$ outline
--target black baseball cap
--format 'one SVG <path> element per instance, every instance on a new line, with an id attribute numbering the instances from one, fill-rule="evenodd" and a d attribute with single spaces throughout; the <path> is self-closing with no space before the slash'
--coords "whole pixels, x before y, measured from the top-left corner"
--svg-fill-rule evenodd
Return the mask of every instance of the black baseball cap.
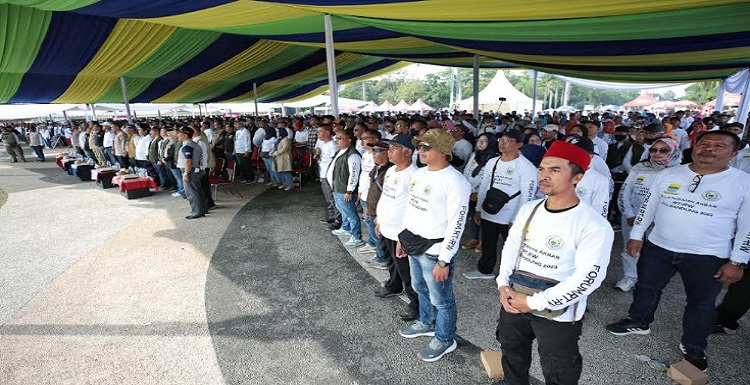
<path id="1" fill-rule="evenodd" d="M 499 138 L 506 137 L 513 139 L 517 142 L 519 143 L 523 143 L 524 139 L 524 134 L 520 131 L 513 129 L 503 131 Z"/>
<path id="2" fill-rule="evenodd" d="M 406 134 L 399 134 L 389 140 L 384 140 L 372 146 L 376 146 L 381 142 L 385 143 L 389 145 L 392 144 L 396 144 L 413 150 L 416 148 L 412 142 L 413 136 Z"/>

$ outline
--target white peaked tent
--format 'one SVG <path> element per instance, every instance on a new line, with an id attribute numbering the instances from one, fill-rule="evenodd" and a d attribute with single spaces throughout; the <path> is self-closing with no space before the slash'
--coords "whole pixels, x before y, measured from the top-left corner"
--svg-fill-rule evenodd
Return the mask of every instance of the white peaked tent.
<path id="1" fill-rule="evenodd" d="M 361 112 L 369 112 L 371 113 L 377 111 L 378 105 L 373 101 L 369 101 L 368 104 L 360 109 Z"/>
<path id="2" fill-rule="evenodd" d="M 417 111 L 421 112 L 426 111 L 432 111 L 435 109 L 434 108 L 428 105 L 420 98 L 413 104 L 411 106 L 408 110 L 409 111 Z"/>
<path id="3" fill-rule="evenodd" d="M 409 110 L 411 106 L 403 99 L 401 99 L 393 108 L 394 110 L 399 111 L 405 111 Z"/>
<path id="4" fill-rule="evenodd" d="M 385 102 L 378 107 L 377 108 L 375 111 L 381 112 L 385 112 L 392 111 L 394 106 L 393 105 L 390 101 L 386 100 Z"/>
<path id="5" fill-rule="evenodd" d="M 520 112 L 527 111 L 532 111 L 533 107 L 532 99 L 518 90 L 511 84 L 502 71 L 498 71 L 493 79 L 484 89 L 479 92 L 479 108 L 482 112 L 491 110 L 505 112 L 516 111 Z M 473 96 L 460 101 L 460 110 L 473 111 Z M 537 99 L 536 106 L 536 111 L 542 111 L 543 101 Z M 499 102 L 501 97 L 506 99 L 503 103 Z"/>

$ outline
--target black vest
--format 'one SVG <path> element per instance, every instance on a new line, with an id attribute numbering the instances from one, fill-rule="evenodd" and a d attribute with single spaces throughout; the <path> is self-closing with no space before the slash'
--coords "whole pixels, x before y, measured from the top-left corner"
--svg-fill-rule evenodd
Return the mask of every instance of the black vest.
<path id="1" fill-rule="evenodd" d="M 628 151 L 631 147 L 630 143 L 626 141 L 618 148 L 618 143 L 610 144 L 608 149 L 606 163 L 610 169 L 616 168 L 621 165 Z"/>

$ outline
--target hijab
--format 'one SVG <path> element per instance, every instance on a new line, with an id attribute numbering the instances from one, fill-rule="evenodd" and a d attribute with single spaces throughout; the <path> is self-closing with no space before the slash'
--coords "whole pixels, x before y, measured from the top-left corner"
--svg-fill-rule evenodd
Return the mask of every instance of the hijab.
<path id="1" fill-rule="evenodd" d="M 276 129 L 268 128 L 268 127 L 264 129 L 265 135 L 264 140 L 269 140 L 273 138 L 276 138 Z"/>
<path id="2" fill-rule="evenodd" d="M 657 162 L 651 159 L 650 157 L 642 162 L 645 166 L 654 169 L 661 170 L 670 167 L 675 166 L 680 164 L 682 160 L 682 153 L 679 148 L 679 144 L 677 140 L 669 137 L 660 137 L 654 141 L 654 144 L 661 142 L 667 145 L 671 152 L 668 158 L 663 161 Z"/>
<path id="3" fill-rule="evenodd" d="M 479 136 L 479 138 L 486 135 L 488 142 L 487 148 L 483 150 L 475 150 L 475 160 L 478 164 L 476 168 L 472 172 L 472 177 L 476 177 L 486 164 L 488 160 L 495 157 L 499 155 L 497 144 L 497 140 L 495 134 L 491 133 L 484 133 Z"/>

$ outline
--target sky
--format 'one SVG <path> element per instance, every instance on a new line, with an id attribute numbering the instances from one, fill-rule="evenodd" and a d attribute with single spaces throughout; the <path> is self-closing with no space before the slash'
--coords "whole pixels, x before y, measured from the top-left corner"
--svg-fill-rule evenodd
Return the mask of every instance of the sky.
<path id="1" fill-rule="evenodd" d="M 412 64 L 400 70 L 401 71 L 405 71 L 409 77 L 423 79 L 429 74 L 439 72 L 445 69 L 445 67 L 427 64 Z M 651 94 L 655 93 L 662 94 L 670 90 L 674 92 L 677 98 L 684 96 L 686 92 L 686 88 L 693 83 L 687 83 L 681 85 L 655 89 L 647 89 Z M 377 77 L 376 80 L 381 77 Z"/>

